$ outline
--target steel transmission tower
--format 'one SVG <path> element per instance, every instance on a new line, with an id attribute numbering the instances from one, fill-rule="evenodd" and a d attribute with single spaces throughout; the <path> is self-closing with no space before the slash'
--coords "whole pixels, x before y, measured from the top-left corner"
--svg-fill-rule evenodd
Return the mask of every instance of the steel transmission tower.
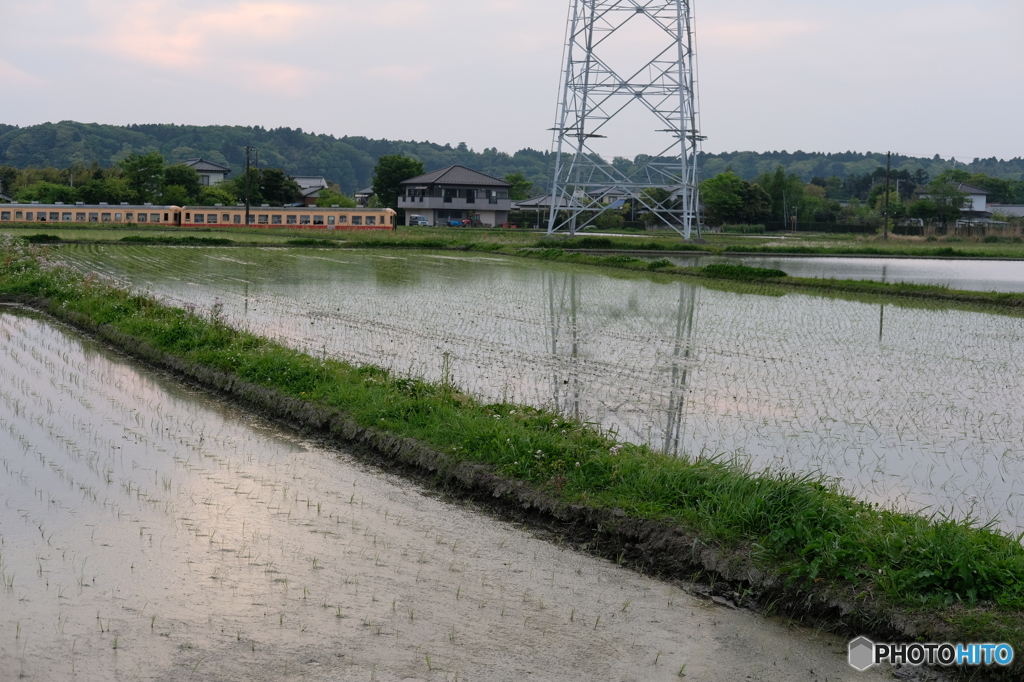
<path id="1" fill-rule="evenodd" d="M 689 240 L 694 230 L 700 231 L 697 157 L 703 137 L 699 134 L 695 67 L 694 30 L 690 0 L 571 0 L 561 101 L 554 130 L 553 150 L 556 157 L 548 235 L 564 230 L 572 234 L 593 224 L 596 219 L 616 203 L 606 202 L 607 196 L 633 202 L 634 208 L 650 213 Z M 654 132 L 665 137 L 667 147 L 656 141 L 655 155 L 639 157 L 636 164 L 610 163 L 596 151 L 605 139 L 623 149 L 637 136 L 648 137 Z"/>

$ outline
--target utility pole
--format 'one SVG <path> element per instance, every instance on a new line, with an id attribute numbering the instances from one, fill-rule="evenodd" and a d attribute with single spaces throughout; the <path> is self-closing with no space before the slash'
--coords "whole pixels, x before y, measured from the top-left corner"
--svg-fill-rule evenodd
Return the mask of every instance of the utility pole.
<path id="1" fill-rule="evenodd" d="M 890 175 L 891 169 L 891 152 L 887 152 L 886 182 L 884 202 L 884 218 L 883 239 L 888 240 L 889 205 Z"/>
<path id="2" fill-rule="evenodd" d="M 248 227 L 250 223 L 250 169 L 251 165 L 250 160 L 250 153 L 254 151 L 257 155 L 257 167 L 258 165 L 258 148 L 245 146 L 246 158 L 244 195 L 245 202 L 245 226 Z"/>

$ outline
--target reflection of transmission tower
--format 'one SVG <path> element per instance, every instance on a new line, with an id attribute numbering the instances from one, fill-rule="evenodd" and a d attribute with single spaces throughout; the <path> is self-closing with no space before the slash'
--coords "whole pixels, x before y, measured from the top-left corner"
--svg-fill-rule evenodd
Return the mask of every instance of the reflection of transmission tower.
<path id="1" fill-rule="evenodd" d="M 572 234 L 586 227 L 611 206 L 602 199 L 614 195 L 633 202 L 688 239 L 699 224 L 697 181 L 697 156 L 702 138 L 697 123 L 694 36 L 690 0 L 571 0 L 562 98 L 554 131 L 556 162 L 548 234 L 564 229 Z M 607 137 L 611 122 L 625 111 L 639 108 L 646 109 L 647 119 L 672 140 L 665 149 L 624 172 L 595 153 L 593 140 Z M 645 49 L 646 64 L 626 70 L 617 64 L 616 35 L 644 29 L 645 48 L 627 44 L 630 53 Z"/>

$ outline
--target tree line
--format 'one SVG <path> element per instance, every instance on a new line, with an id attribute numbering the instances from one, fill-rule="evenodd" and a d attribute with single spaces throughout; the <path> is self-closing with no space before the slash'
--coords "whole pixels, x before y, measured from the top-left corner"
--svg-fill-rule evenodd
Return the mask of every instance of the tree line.
<path id="1" fill-rule="evenodd" d="M 113 166 L 102 168 L 96 161 L 89 165 L 78 163 L 63 169 L 54 167 L 18 169 L 8 164 L 0 166 L 0 187 L 19 203 L 38 202 L 44 204 L 81 202 L 87 204 L 109 203 L 114 205 L 126 202 L 130 204 L 193 205 L 201 206 L 228 205 L 244 202 L 247 196 L 251 204 L 280 206 L 303 202 L 302 188 L 282 170 L 274 168 L 250 168 L 248 172 L 214 185 L 202 185 L 200 174 L 193 168 L 184 164 L 168 164 L 159 152 L 130 154 Z M 355 201 L 339 192 L 337 187 L 321 190 L 318 205 L 355 207 Z"/>
<path id="2" fill-rule="evenodd" d="M 516 172 L 534 184 L 535 192 L 546 193 L 553 168 L 552 153 L 526 148 L 509 154 L 490 147 L 477 152 L 464 143 L 452 144 L 316 134 L 286 127 L 269 129 L 258 126 L 200 126 L 157 124 L 115 126 L 66 121 L 23 127 L 0 124 L 0 164 L 9 164 L 17 168 L 91 166 L 95 162 L 104 168 L 113 167 L 129 156 L 158 152 L 172 165 L 198 156 L 232 168 L 237 177 L 245 166 L 244 147 L 259 147 L 261 164 L 294 175 L 321 175 L 349 196 L 371 185 L 379 158 L 400 155 L 421 161 L 428 172 L 457 163 L 499 178 Z M 750 183 L 782 166 L 786 176 L 795 175 L 806 184 L 814 178 L 848 178 L 873 174 L 885 161 L 885 155 L 877 153 L 748 152 L 700 153 L 701 177 L 712 178 L 728 170 Z M 912 173 L 919 170 L 934 178 L 950 168 L 1007 180 L 1024 180 L 1024 159 L 975 159 L 967 163 L 953 159 L 911 157 L 895 154 L 892 168 Z M 641 154 L 634 159 L 614 158 L 613 165 L 628 174 L 652 158 Z"/>
<path id="3" fill-rule="evenodd" d="M 701 196 L 708 225 L 749 224 L 792 221 L 855 225 L 881 225 L 886 207 L 886 168 L 882 167 L 867 173 L 847 176 L 813 177 L 807 182 L 778 166 L 774 172 L 765 173 L 750 182 L 729 169 L 701 183 Z M 912 171 L 900 169 L 888 172 L 889 188 L 887 209 L 890 220 L 898 223 L 909 218 L 945 224 L 960 217 L 968 194 L 959 190 L 960 183 L 988 191 L 990 203 L 1024 203 L 1024 181 L 994 178 L 984 173 L 970 173 L 961 169 L 946 169 L 933 179 L 923 168 Z"/>

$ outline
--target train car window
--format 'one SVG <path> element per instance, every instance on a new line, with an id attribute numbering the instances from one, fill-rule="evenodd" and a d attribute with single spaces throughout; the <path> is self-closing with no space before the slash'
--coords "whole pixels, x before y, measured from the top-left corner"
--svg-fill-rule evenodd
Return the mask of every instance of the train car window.
<path id="1" fill-rule="evenodd" d="M 75 218 L 76 222 L 85 222 L 86 220 L 86 214 L 83 212 L 77 212 Z"/>
<path id="2" fill-rule="evenodd" d="M 164 213 L 164 221 L 169 221 L 169 215 L 168 213 Z M 157 215 L 159 215 L 158 213 Z"/>
<path id="3" fill-rule="evenodd" d="M 129 222 L 133 222 L 134 220 L 134 214 L 133 212 L 129 212 L 125 214 L 125 220 Z"/>
<path id="4" fill-rule="evenodd" d="M 195 224 L 204 224 L 205 222 L 205 216 L 202 214 L 196 214 L 193 221 L 191 221 Z"/>
<path id="5" fill-rule="evenodd" d="M 260 215 L 259 216 L 258 223 L 261 224 L 268 224 L 269 222 L 269 214 L 262 214 Z"/>
<path id="6" fill-rule="evenodd" d="M 327 224 L 330 225 L 335 225 L 336 220 L 335 216 L 328 216 L 327 219 Z"/>
<path id="7" fill-rule="evenodd" d="M 366 219 L 366 225 L 369 226 L 375 226 L 376 224 L 376 218 L 373 216 L 367 216 Z"/>
<path id="8" fill-rule="evenodd" d="M 240 214 L 236 214 L 233 218 L 233 223 L 236 224 L 241 224 L 242 217 Z"/>
<path id="9" fill-rule="evenodd" d="M 16 219 L 23 219 L 24 213 L 21 211 L 16 211 L 15 215 Z"/>
<path id="10" fill-rule="evenodd" d="M 348 221 L 348 216 L 346 215 L 339 215 L 338 220 L 339 224 L 346 224 Z"/>
<path id="11" fill-rule="evenodd" d="M 300 215 L 299 219 L 299 223 L 302 225 L 309 225 L 310 223 L 310 216 L 308 215 Z"/>
<path id="12" fill-rule="evenodd" d="M 210 224 L 217 224 L 217 215 L 215 214 L 208 214 L 207 217 L 207 223 Z"/>
<path id="13" fill-rule="evenodd" d="M 153 213 L 155 214 L 150 214 L 150 222 L 160 222 L 160 214 L 158 213 Z M 167 220 L 167 214 L 164 214 L 164 220 Z"/>
<path id="14" fill-rule="evenodd" d="M 146 223 L 147 221 L 147 214 L 143 213 L 139 213 L 138 216 L 138 222 L 142 223 Z"/>
<path id="15" fill-rule="evenodd" d="M 34 221 L 34 212 L 27 212 L 26 215 L 26 220 L 29 221 Z"/>
<path id="16" fill-rule="evenodd" d="M 362 224 L 362 216 L 352 216 L 352 225 L 355 226 L 361 226 Z"/>
<path id="17" fill-rule="evenodd" d="M 274 214 L 276 215 L 273 215 L 271 220 L 272 224 L 278 225 L 282 224 L 282 216 L 278 214 Z"/>
<path id="18" fill-rule="evenodd" d="M 50 212 L 49 215 L 49 220 L 52 221 L 59 221 L 60 217 L 58 212 Z"/>
<path id="19" fill-rule="evenodd" d="M 89 215 L 89 222 L 98 222 L 99 220 L 99 214 L 95 212 L 90 212 Z"/>
<path id="20" fill-rule="evenodd" d="M 230 223 L 231 221 L 231 215 L 229 214 L 222 214 L 222 218 L 221 222 L 225 224 Z"/>
<path id="21" fill-rule="evenodd" d="M 254 214 L 250 214 L 248 217 L 248 224 L 253 225 L 251 224 L 255 224 L 256 220 L 256 216 Z"/>
<path id="22" fill-rule="evenodd" d="M 9 211 L 4 211 L 0 212 L 0 220 L 10 221 L 11 217 L 11 212 Z"/>
<path id="23" fill-rule="evenodd" d="M 191 214 L 187 212 L 185 214 L 185 218 L 186 222 L 190 222 L 191 220 Z"/>
<path id="24" fill-rule="evenodd" d="M 70 213 L 63 213 L 61 218 L 62 222 L 71 222 L 72 220 L 72 214 Z"/>
<path id="25" fill-rule="evenodd" d="M 114 216 L 115 222 L 122 222 L 123 217 L 121 213 L 115 213 Z"/>
<path id="26" fill-rule="evenodd" d="M 313 218 L 313 224 L 316 225 L 324 225 L 324 217 L 321 215 L 315 215 Z"/>
<path id="27" fill-rule="evenodd" d="M 101 216 L 101 222 L 111 222 L 111 214 L 109 213 L 102 213 Z"/>
<path id="28" fill-rule="evenodd" d="M 294 225 L 297 224 L 297 216 L 295 215 L 288 215 L 286 218 L 286 224 L 290 225 Z"/>

